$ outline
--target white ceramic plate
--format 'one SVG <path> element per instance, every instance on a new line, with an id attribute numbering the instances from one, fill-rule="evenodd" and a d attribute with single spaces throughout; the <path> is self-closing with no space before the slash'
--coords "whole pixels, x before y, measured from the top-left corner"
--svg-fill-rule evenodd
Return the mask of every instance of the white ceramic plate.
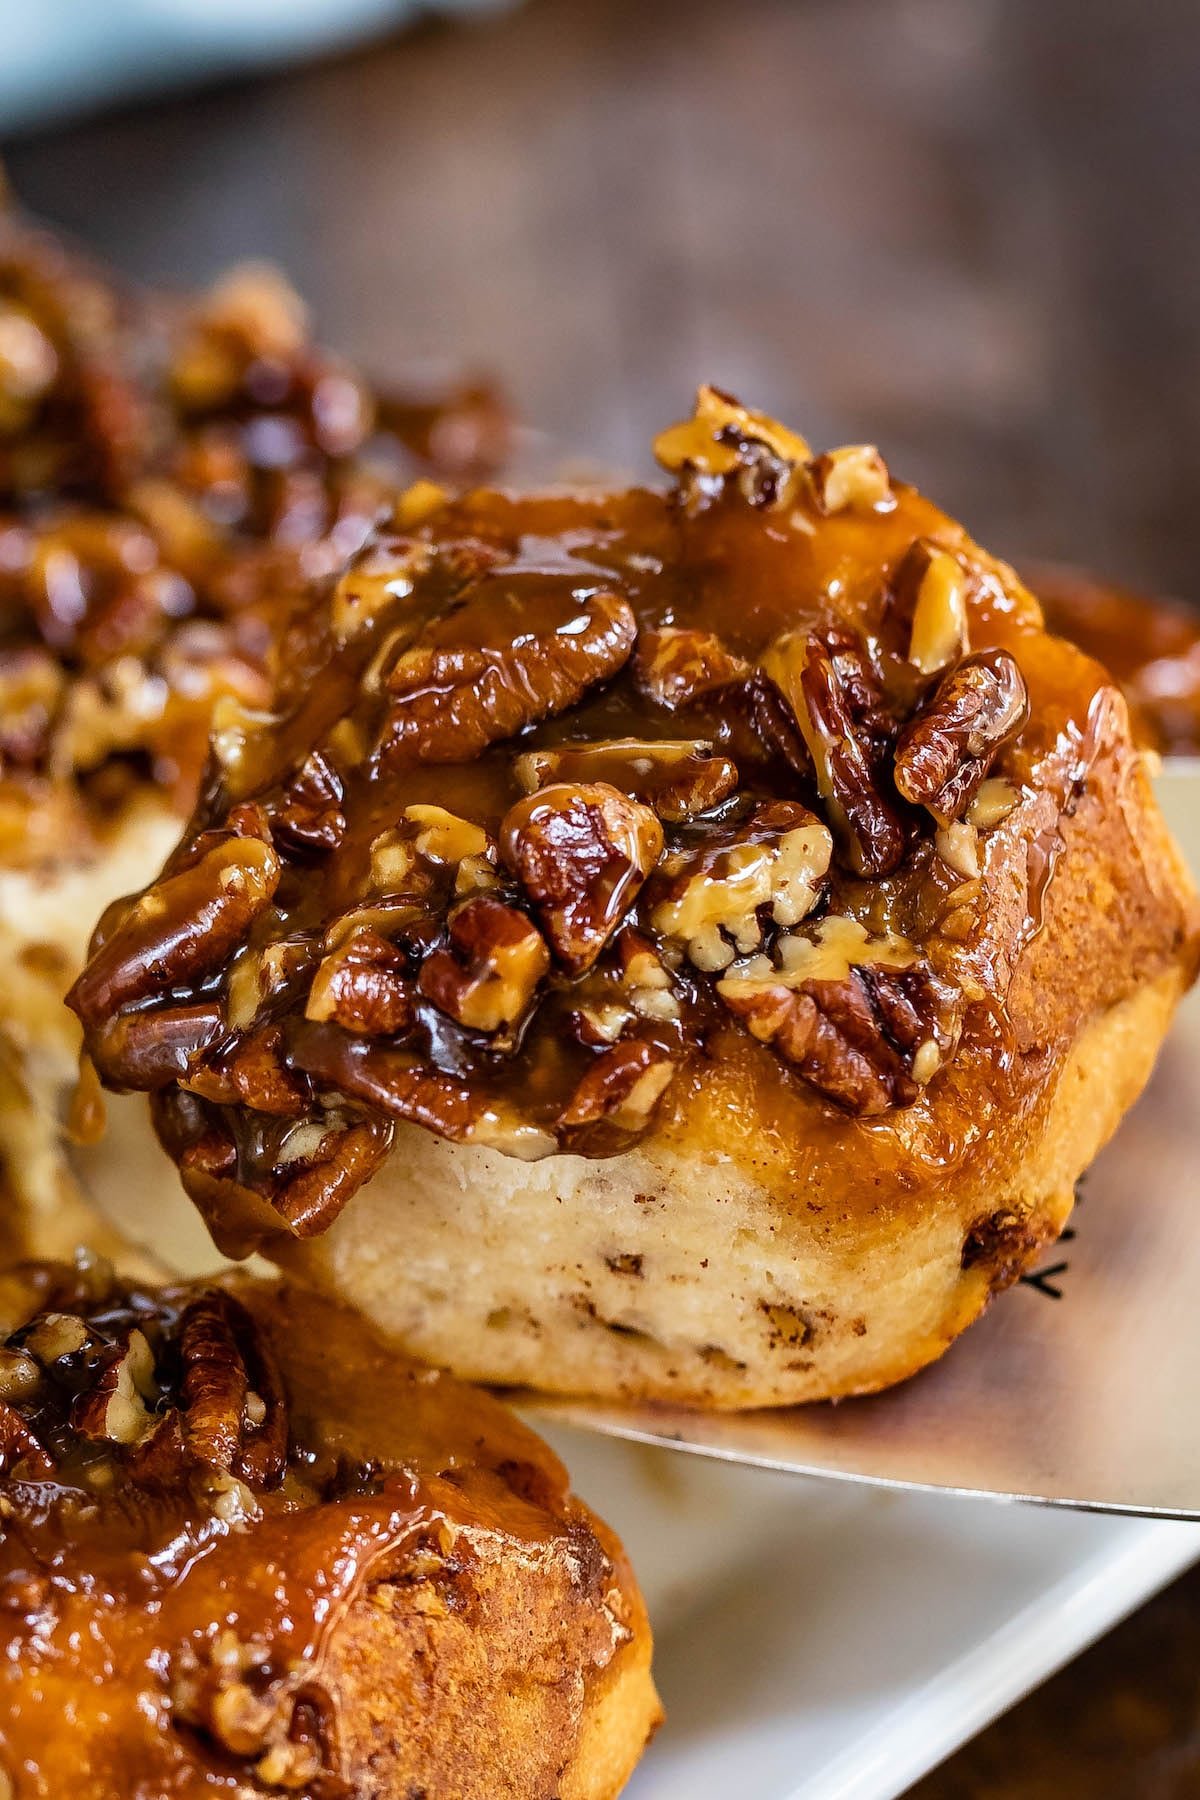
<path id="1" fill-rule="evenodd" d="M 939 1495 L 896 1493 L 715 1463 L 587 1436 L 535 1421 L 567 1461 L 578 1489 L 623 1535 L 645 1590 L 659 1641 L 655 1668 L 669 1717 L 627 1792 L 633 1800 L 890 1800 L 1200 1555 L 1200 1525 L 1078 1514 Z"/>

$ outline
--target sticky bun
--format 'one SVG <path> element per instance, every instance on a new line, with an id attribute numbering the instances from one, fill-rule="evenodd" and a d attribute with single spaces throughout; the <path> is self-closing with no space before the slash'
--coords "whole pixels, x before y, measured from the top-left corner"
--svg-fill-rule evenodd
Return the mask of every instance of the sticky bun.
<path id="1" fill-rule="evenodd" d="M 159 880 L 106 915 L 72 999 L 100 1076 L 115 1088 L 149 1090 L 158 1131 L 223 1249 L 258 1249 L 355 1305 L 402 1348 L 481 1380 L 738 1407 L 847 1395 L 895 1383 L 935 1358 L 1065 1225 L 1078 1176 L 1139 1092 L 1198 953 L 1196 894 L 1158 812 L 1121 696 L 1102 667 L 1045 629 L 1039 604 L 1018 578 L 862 445 L 815 455 L 795 433 L 707 388 L 693 417 L 656 441 L 669 489 L 446 496 L 419 485 L 289 634 L 275 716 L 224 722 L 197 815 Z"/>
<path id="2" fill-rule="evenodd" d="M 491 1399 L 401 1358 L 335 1304 L 285 1286 L 239 1278 L 156 1289 L 129 1285 L 94 1256 L 22 1264 L 0 1277 L 0 1792 L 14 1800 L 151 1800 L 216 1792 L 310 1800 L 498 1800 L 607 1800 L 618 1793 L 658 1718 L 643 1604 L 618 1542 L 568 1491 L 565 1472 L 545 1446 Z"/>

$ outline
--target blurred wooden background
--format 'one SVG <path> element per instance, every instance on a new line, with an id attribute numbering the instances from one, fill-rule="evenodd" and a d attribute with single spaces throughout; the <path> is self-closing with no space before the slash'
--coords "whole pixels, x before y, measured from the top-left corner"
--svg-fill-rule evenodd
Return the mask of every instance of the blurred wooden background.
<path id="1" fill-rule="evenodd" d="M 683 409 L 700 375 L 781 412 L 819 442 L 876 436 L 899 469 L 927 485 L 998 549 L 1081 558 L 1131 579 L 1200 594 L 1200 231 L 1200 8 L 1190 0 L 596 0 L 533 0 L 523 11 L 464 30 L 432 29 L 395 45 L 272 81 L 144 107 L 8 148 L 18 191 L 139 275 L 194 282 L 231 257 L 264 253 L 281 259 L 314 301 L 328 337 L 383 369 L 413 352 L 465 352 L 500 371 L 524 413 L 564 447 L 616 467 L 643 467 L 650 432 Z"/>
<path id="2" fill-rule="evenodd" d="M 605 468 L 646 470 L 651 432 L 686 408 L 695 381 L 709 377 L 780 413 L 822 444 L 869 436 L 993 547 L 1014 557 L 1055 555 L 1200 599 L 1200 12 L 1193 0 L 531 0 L 524 10 L 465 30 L 430 29 L 387 47 L 279 78 L 141 107 L 3 147 L 21 197 L 137 276 L 193 284 L 237 256 L 278 258 L 315 304 L 327 340 L 382 371 L 425 354 L 463 356 L 501 374 L 522 415 L 565 454 Z M 1200 1576 L 1184 1581 L 921 1786 L 919 1800 L 1193 1800 L 1200 1795 Z"/>

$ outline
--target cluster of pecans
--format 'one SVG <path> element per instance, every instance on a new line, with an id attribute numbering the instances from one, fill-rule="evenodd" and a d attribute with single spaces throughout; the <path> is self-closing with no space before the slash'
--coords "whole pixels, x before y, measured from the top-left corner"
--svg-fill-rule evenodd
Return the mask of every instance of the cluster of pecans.
<path id="1" fill-rule="evenodd" d="M 320 1231 L 382 1157 L 395 1118 L 528 1157 L 562 1148 L 607 1155 L 646 1128 L 686 1057 L 744 1027 L 834 1108 L 865 1116 L 912 1104 L 954 1054 L 966 999 L 950 971 L 885 916 L 887 895 L 936 866 L 957 909 L 979 886 L 980 842 L 1020 797 L 995 766 L 1027 718 L 1026 683 L 1007 649 L 971 649 L 968 600 L 976 573 L 962 550 L 919 535 L 887 573 L 878 633 L 826 618 L 782 632 L 752 656 L 730 647 L 720 632 L 645 615 L 622 582 L 510 574 L 512 548 L 459 525 L 454 503 L 417 491 L 335 585 L 325 649 L 343 700 L 332 719 L 304 688 L 287 718 L 218 735 L 216 779 L 196 830 L 155 885 L 105 922 L 72 998 L 102 1076 L 113 1085 L 158 1090 L 160 1130 L 188 1177 L 230 1179 L 265 1193 L 294 1232 Z M 857 445 L 814 459 L 799 438 L 712 390 L 702 390 L 696 419 L 665 434 L 656 449 L 679 480 L 674 503 L 684 531 L 709 507 L 733 507 L 749 518 L 803 505 L 816 521 L 893 507 L 891 481 L 877 452 Z"/>
<path id="2" fill-rule="evenodd" d="M 7 1270 L 0 1281 L 0 1473 L 19 1479 L 54 1479 L 103 1495 L 120 1473 L 152 1491 L 185 1490 L 217 1519 L 229 1525 L 256 1514 L 260 1495 L 280 1485 L 289 1455 L 288 1407 L 278 1369 L 251 1312 L 229 1291 L 209 1286 L 156 1293 L 120 1282 L 106 1261 L 81 1251 L 73 1264 L 28 1263 Z"/>
<path id="3" fill-rule="evenodd" d="M 183 306 L 126 294 L 48 236 L 10 215 L 0 215 L 0 779 L 13 787 L 80 782 L 110 805 L 146 767 L 190 805 L 204 753 L 212 704 L 223 694 L 250 708 L 267 704 L 278 623 L 311 582 L 333 571 L 360 545 L 394 485 L 424 465 L 452 478 L 479 475 L 505 454 L 506 418 L 492 391 L 473 384 L 387 394 L 313 343 L 305 307 L 276 270 L 257 264 L 235 270 L 196 303 Z"/>

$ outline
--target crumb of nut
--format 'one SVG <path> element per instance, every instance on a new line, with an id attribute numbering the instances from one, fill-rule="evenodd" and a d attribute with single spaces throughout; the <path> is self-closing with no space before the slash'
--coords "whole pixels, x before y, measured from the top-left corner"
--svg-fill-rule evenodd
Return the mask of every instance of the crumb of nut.
<path id="1" fill-rule="evenodd" d="M 642 1018 L 667 1022 L 679 1021 L 682 1011 L 670 973 L 652 944 L 631 928 L 626 928 L 617 943 L 622 969 L 622 987 L 631 1008 Z"/>
<path id="2" fill-rule="evenodd" d="M 249 708 L 233 694 L 223 693 L 216 698 L 211 717 L 210 741 L 213 754 L 222 771 L 228 791 L 232 798 L 250 791 L 256 780 L 255 751 L 261 747 L 264 733 L 275 721 L 271 714 Z"/>
<path id="3" fill-rule="evenodd" d="M 980 871 L 978 835 L 976 829 L 972 824 L 961 820 L 939 828 L 935 834 L 935 848 L 942 861 L 956 873 L 969 881 L 977 877 Z"/>
<path id="4" fill-rule="evenodd" d="M 911 1070 L 912 1078 L 919 1086 L 927 1086 L 941 1066 L 942 1055 L 938 1045 L 933 1038 L 925 1040 L 918 1048 L 914 1056 Z"/>
<path id="5" fill-rule="evenodd" d="M 494 865 L 493 852 L 489 846 L 489 851 L 476 855 L 468 855 L 460 861 L 455 873 L 455 897 L 465 897 L 475 892 L 489 890 L 498 885 L 498 876 Z"/>
<path id="6" fill-rule="evenodd" d="M 575 974 L 589 969 L 612 936 L 662 853 L 664 838 L 661 824 L 649 808 L 603 781 L 584 784 L 554 783 L 518 802 L 505 817 L 500 830 L 501 855 L 527 892 L 558 960 Z"/>
<path id="7" fill-rule="evenodd" d="M 1020 798 L 1019 792 L 1013 784 L 1000 777 L 984 779 L 966 814 L 967 821 L 978 830 L 987 831 L 1001 823 L 1015 808 Z"/>
<path id="8" fill-rule="evenodd" d="M 196 1479 L 196 1486 L 201 1498 L 220 1522 L 230 1529 L 241 1528 L 258 1520 L 262 1513 L 261 1504 L 251 1488 L 239 1478 L 221 1470 L 206 1470 Z"/>
<path id="9" fill-rule="evenodd" d="M 819 507 L 824 514 L 831 515 L 846 510 L 869 511 L 882 506 L 892 498 L 889 471 L 877 448 L 869 444 L 854 444 L 840 447 L 818 456 L 809 464 L 809 475 Z"/>
<path id="10" fill-rule="evenodd" d="M 395 828 L 380 833 L 372 842 L 370 848 L 370 887 L 380 893 L 402 893 L 409 890 L 416 872 L 416 846 L 411 835 Z"/>
<path id="11" fill-rule="evenodd" d="M 918 538 L 910 548 L 896 577 L 896 593 L 910 616 L 908 661 L 923 674 L 937 674 L 968 652 L 970 646 L 967 604 L 969 585 L 967 572 L 958 556 L 928 540 Z"/>
<path id="12" fill-rule="evenodd" d="M 271 1747 L 260 1759 L 255 1767 L 256 1778 L 264 1785 L 290 1791 L 296 1791 L 306 1786 L 321 1772 L 321 1758 L 318 1749 L 311 1743 L 286 1740 Z"/>
<path id="13" fill-rule="evenodd" d="M 524 914 L 484 892 L 459 903 L 448 918 L 449 946 L 426 956 L 418 978 L 419 991 L 442 1011 L 467 1028 L 491 1034 L 516 1023 L 527 1008 L 536 989 L 550 968 L 549 950 L 539 931 Z"/>
<path id="14" fill-rule="evenodd" d="M 480 826 L 455 815 L 440 806 L 413 804 L 405 808 L 403 817 L 417 826 L 414 842 L 418 853 L 433 862 L 459 864 L 466 858 L 485 856 L 491 844 L 487 834 Z"/>

